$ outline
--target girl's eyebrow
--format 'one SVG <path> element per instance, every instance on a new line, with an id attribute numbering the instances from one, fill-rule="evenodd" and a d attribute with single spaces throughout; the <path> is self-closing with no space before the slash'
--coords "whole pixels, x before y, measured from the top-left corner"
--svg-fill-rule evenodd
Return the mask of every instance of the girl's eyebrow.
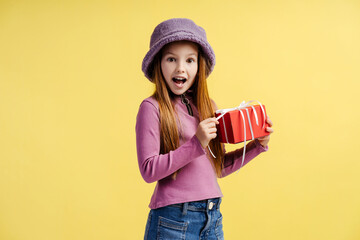
<path id="1" fill-rule="evenodd" d="M 177 56 L 177 55 L 169 51 L 168 51 L 164 53 L 167 54 L 171 54 Z M 195 56 L 198 55 L 194 52 L 189 54 L 186 56 L 195 55 Z"/>

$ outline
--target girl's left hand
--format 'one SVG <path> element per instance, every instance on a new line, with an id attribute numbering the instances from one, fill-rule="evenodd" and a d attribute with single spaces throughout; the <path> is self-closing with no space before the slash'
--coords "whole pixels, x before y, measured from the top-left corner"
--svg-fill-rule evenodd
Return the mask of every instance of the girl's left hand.
<path id="1" fill-rule="evenodd" d="M 269 125 L 270 126 L 266 128 L 267 133 L 268 132 L 270 132 L 270 135 L 265 136 L 258 138 L 258 140 L 263 147 L 266 147 L 270 139 L 271 132 L 272 133 L 275 131 L 271 128 L 273 125 L 273 124 L 271 120 L 267 117 L 267 120 L 266 121 Z"/>

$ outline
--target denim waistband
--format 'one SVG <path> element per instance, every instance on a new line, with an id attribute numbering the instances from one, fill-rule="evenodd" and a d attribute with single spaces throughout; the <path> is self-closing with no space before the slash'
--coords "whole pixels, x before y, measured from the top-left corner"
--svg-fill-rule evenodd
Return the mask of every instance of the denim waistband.
<path id="1" fill-rule="evenodd" d="M 209 210 L 211 211 L 212 210 L 218 209 L 220 208 L 221 198 L 213 198 L 211 199 L 207 199 L 205 200 L 188 202 L 175 204 L 169 205 L 169 207 L 174 207 L 181 208 L 184 214 L 185 213 L 186 215 L 186 211 L 196 211 L 205 212 Z"/>

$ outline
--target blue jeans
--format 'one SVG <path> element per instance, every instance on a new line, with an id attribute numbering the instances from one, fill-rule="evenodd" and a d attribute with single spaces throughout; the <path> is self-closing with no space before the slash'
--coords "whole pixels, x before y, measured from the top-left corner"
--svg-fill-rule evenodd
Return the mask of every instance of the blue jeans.
<path id="1" fill-rule="evenodd" d="M 222 226 L 222 216 L 220 209 L 221 198 L 216 198 L 205 200 L 171 205 L 156 209 L 151 209 L 149 213 L 145 231 L 144 240 L 175 240 L 179 239 L 186 240 L 223 240 L 224 236 Z"/>

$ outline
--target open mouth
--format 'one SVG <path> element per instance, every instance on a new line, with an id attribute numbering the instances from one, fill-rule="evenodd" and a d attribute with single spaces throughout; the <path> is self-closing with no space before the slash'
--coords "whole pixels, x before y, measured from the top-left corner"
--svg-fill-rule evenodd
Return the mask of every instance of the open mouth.
<path id="1" fill-rule="evenodd" d="M 188 79 L 184 78 L 173 77 L 172 79 L 176 84 L 177 86 L 181 87 L 187 80 Z"/>

